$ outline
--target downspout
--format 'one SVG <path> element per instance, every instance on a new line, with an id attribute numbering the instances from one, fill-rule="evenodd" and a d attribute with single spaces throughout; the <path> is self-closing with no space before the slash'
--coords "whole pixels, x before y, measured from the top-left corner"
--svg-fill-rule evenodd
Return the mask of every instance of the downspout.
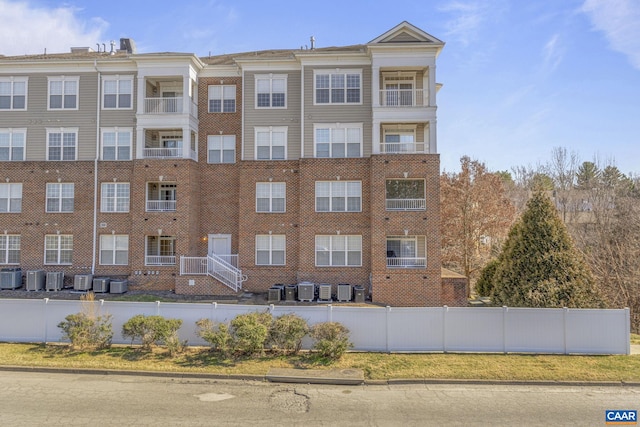
<path id="1" fill-rule="evenodd" d="M 94 60 L 94 67 L 97 73 L 97 91 L 96 114 L 96 151 L 94 161 L 94 186 L 93 219 L 93 232 L 92 255 L 91 275 L 95 274 L 97 242 L 97 203 L 98 181 L 98 162 L 100 150 L 100 115 L 101 93 L 101 74 L 98 69 L 96 60 Z"/>

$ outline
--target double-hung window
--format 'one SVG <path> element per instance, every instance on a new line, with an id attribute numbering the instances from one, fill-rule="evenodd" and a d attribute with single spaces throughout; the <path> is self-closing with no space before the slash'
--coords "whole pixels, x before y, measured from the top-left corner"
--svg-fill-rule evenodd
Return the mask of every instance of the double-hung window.
<path id="1" fill-rule="evenodd" d="M 56 129 L 47 129 L 47 160 L 54 161 L 71 161 L 77 159 L 77 142 L 78 128 L 58 128 Z"/>
<path id="2" fill-rule="evenodd" d="M 356 123 L 354 124 L 314 124 L 315 157 L 320 158 L 333 158 L 356 157 L 361 157 L 362 153 L 362 123 Z"/>
<path id="3" fill-rule="evenodd" d="M 209 113 L 232 113 L 236 111 L 236 85 L 208 85 L 208 97 Z"/>
<path id="4" fill-rule="evenodd" d="M 236 139 L 235 135 L 210 135 L 207 137 L 208 151 L 208 163 L 214 164 L 221 163 L 235 163 L 235 155 Z"/>
<path id="5" fill-rule="evenodd" d="M 101 183 L 101 212 L 129 212 L 130 194 L 130 183 Z"/>
<path id="6" fill-rule="evenodd" d="M 79 77 L 63 77 L 49 77 L 48 82 L 49 94 L 48 103 L 48 107 L 50 110 L 57 109 L 65 109 L 78 110 L 78 95 Z"/>
<path id="7" fill-rule="evenodd" d="M 282 182 L 278 183 L 268 182 L 260 182 L 256 184 L 256 212 L 285 212 L 286 208 L 286 183 Z"/>
<path id="8" fill-rule="evenodd" d="M 358 235 L 316 235 L 315 242 L 316 266 L 337 266 L 358 267 L 362 265 L 362 236 Z"/>
<path id="9" fill-rule="evenodd" d="M 25 161 L 25 151 L 26 129 L 8 129 L 0 129 L 0 161 Z"/>
<path id="10" fill-rule="evenodd" d="M 20 264 L 20 257 L 21 235 L 0 235 L 0 264 Z"/>
<path id="11" fill-rule="evenodd" d="M 26 101 L 28 78 L 26 77 L 0 77 L 0 110 L 26 110 Z"/>
<path id="12" fill-rule="evenodd" d="M 73 244 L 73 235 L 45 235 L 45 264 L 51 265 L 54 264 L 61 265 L 72 264 Z"/>
<path id="13" fill-rule="evenodd" d="M 286 159 L 287 132 L 288 128 L 286 127 L 255 127 L 255 142 L 256 160 L 282 160 Z"/>
<path id="14" fill-rule="evenodd" d="M 103 79 L 103 109 L 132 109 L 133 76 L 131 76 L 105 76 Z"/>
<path id="15" fill-rule="evenodd" d="M 74 183 L 46 183 L 46 212 L 51 213 L 68 213 L 74 211 Z"/>
<path id="16" fill-rule="evenodd" d="M 128 265 L 128 249 L 129 235 L 100 235 L 100 265 Z"/>
<path id="17" fill-rule="evenodd" d="M 22 205 L 22 183 L 0 183 L 0 213 L 20 213 Z"/>
<path id="18" fill-rule="evenodd" d="M 108 129 L 102 129 L 102 160 L 131 160 L 132 132 L 133 134 L 132 128 L 110 128 Z"/>
<path id="19" fill-rule="evenodd" d="M 287 82 L 287 75 L 255 75 L 256 97 L 256 108 L 286 108 Z"/>
<path id="20" fill-rule="evenodd" d="M 362 186 L 360 181 L 316 181 L 315 185 L 316 201 L 316 212 L 361 212 L 361 188 Z"/>
<path id="21" fill-rule="evenodd" d="M 286 255 L 286 235 L 256 235 L 256 265 L 285 265 Z"/>
<path id="22" fill-rule="evenodd" d="M 330 72 L 323 70 L 317 70 L 314 72 L 315 98 L 315 104 L 358 104 L 362 103 L 361 96 L 361 89 L 362 85 L 361 70 L 347 70 L 339 72 Z"/>

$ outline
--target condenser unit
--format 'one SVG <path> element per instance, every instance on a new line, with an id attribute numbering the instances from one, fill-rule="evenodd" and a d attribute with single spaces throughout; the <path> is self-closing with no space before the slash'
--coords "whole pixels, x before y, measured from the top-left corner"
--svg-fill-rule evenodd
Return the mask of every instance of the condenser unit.
<path id="1" fill-rule="evenodd" d="M 127 281 L 125 280 L 119 280 L 117 281 L 111 281 L 110 284 L 110 293 L 117 294 L 119 294 L 127 292 Z"/>
<path id="2" fill-rule="evenodd" d="M 315 294 L 315 284 L 310 282 L 303 282 L 298 284 L 297 288 L 298 290 L 298 301 L 306 301 L 310 302 L 314 300 Z"/>
<path id="3" fill-rule="evenodd" d="M 0 272 L 0 289 L 14 289 L 18 288 L 22 286 L 22 270 L 19 268 L 3 268 Z"/>
<path id="4" fill-rule="evenodd" d="M 321 301 L 326 302 L 331 301 L 331 285 L 329 284 L 320 284 L 318 287 L 318 301 Z"/>
<path id="5" fill-rule="evenodd" d="M 338 284 L 337 287 L 337 300 L 341 302 L 347 302 L 351 301 L 352 297 L 352 292 L 351 285 L 349 284 Z"/>
<path id="6" fill-rule="evenodd" d="M 64 276 L 64 272 L 46 272 L 46 291 L 57 291 L 63 289 Z"/>
<path id="7" fill-rule="evenodd" d="M 357 303 L 364 303 L 365 301 L 365 292 L 364 287 L 360 286 L 354 286 L 354 301 Z"/>
<path id="8" fill-rule="evenodd" d="M 296 301 L 297 293 L 297 285 L 295 284 L 290 284 L 285 286 L 285 301 L 290 302 L 294 302 Z"/>
<path id="9" fill-rule="evenodd" d="M 26 276 L 26 291 L 40 291 L 44 289 L 45 285 L 45 272 L 42 270 L 30 270 L 32 271 L 27 271 Z"/>
<path id="10" fill-rule="evenodd" d="M 74 276 L 74 290 L 78 290 L 83 291 L 91 290 L 92 288 L 93 275 L 89 274 L 79 274 Z"/>
<path id="11" fill-rule="evenodd" d="M 279 284 L 272 286 L 268 291 L 268 301 L 271 302 L 278 302 L 282 300 L 284 292 L 284 285 L 280 284 Z"/>
<path id="12" fill-rule="evenodd" d="M 110 288 L 110 278 L 94 278 L 93 281 L 93 291 L 96 293 L 108 293 Z"/>

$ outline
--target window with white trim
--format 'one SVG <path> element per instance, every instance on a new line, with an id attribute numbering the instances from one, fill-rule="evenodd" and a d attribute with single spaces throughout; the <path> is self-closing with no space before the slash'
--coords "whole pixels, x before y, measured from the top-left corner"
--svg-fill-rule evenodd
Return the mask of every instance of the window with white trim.
<path id="1" fill-rule="evenodd" d="M 105 76 L 103 79 L 103 100 L 102 109 L 132 109 L 133 76 Z"/>
<path id="2" fill-rule="evenodd" d="M 51 213 L 68 213 L 74 211 L 74 183 L 46 183 L 46 212 Z"/>
<path id="3" fill-rule="evenodd" d="M 362 157 L 362 123 L 355 124 L 314 124 L 314 133 L 315 157 L 320 158 Z"/>
<path id="4" fill-rule="evenodd" d="M 79 77 L 63 77 L 49 77 L 48 80 L 49 95 L 48 100 L 48 109 L 65 109 L 78 110 L 78 95 Z"/>
<path id="5" fill-rule="evenodd" d="M 287 134 L 288 128 L 286 127 L 255 127 L 255 155 L 257 160 L 282 160 L 286 159 Z"/>
<path id="6" fill-rule="evenodd" d="M 255 261 L 256 265 L 285 265 L 286 259 L 286 235 L 256 235 L 256 259 Z"/>
<path id="7" fill-rule="evenodd" d="M 99 261 L 101 265 L 128 265 L 128 249 L 129 235 L 100 235 L 100 250 Z"/>
<path id="8" fill-rule="evenodd" d="M 72 264 L 73 246 L 73 235 L 45 235 L 45 255 L 44 264 L 49 265 L 67 265 Z"/>
<path id="9" fill-rule="evenodd" d="M 22 205 L 22 183 L 0 183 L 0 213 L 20 213 Z"/>
<path id="10" fill-rule="evenodd" d="M 418 151 L 417 148 L 419 148 L 416 143 L 416 126 L 409 126 L 403 127 L 396 125 L 392 126 L 385 126 L 383 131 L 384 139 L 384 143 L 381 152 L 386 153 L 414 153 Z"/>
<path id="11" fill-rule="evenodd" d="M 361 181 L 316 181 L 315 185 L 316 207 L 316 212 L 361 212 Z"/>
<path id="12" fill-rule="evenodd" d="M 0 235 L 0 264 L 19 264 L 20 262 L 21 235 Z"/>
<path id="13" fill-rule="evenodd" d="M 130 128 L 102 128 L 102 154 L 101 159 L 106 161 L 115 160 L 122 161 L 127 160 L 131 160 L 131 151 L 133 130 Z"/>
<path id="14" fill-rule="evenodd" d="M 228 163 L 235 163 L 236 135 L 208 135 L 207 139 L 208 157 L 207 161 L 211 164 Z"/>
<path id="15" fill-rule="evenodd" d="M 256 212 L 285 212 L 286 208 L 286 183 L 282 182 L 278 183 L 270 182 L 260 182 L 256 184 Z"/>
<path id="16" fill-rule="evenodd" d="M 358 235 L 315 235 L 315 242 L 316 266 L 335 266 L 358 267 L 362 266 L 362 236 Z"/>
<path id="17" fill-rule="evenodd" d="M 72 161 L 77 159 L 77 140 L 78 128 L 60 128 L 58 129 L 47 129 L 47 160 L 54 161 Z"/>
<path id="18" fill-rule="evenodd" d="M 255 75 L 256 99 L 256 108 L 286 108 L 287 88 L 287 75 Z"/>
<path id="19" fill-rule="evenodd" d="M 328 72 L 324 70 L 314 70 L 314 86 L 315 104 L 361 104 L 361 92 L 362 74 L 361 70 L 346 70 L 343 72 Z"/>
<path id="20" fill-rule="evenodd" d="M 27 106 L 27 93 L 28 77 L 0 77 L 0 110 L 26 110 Z"/>
<path id="21" fill-rule="evenodd" d="M 25 155 L 26 129 L 16 129 L 6 128 L 4 129 L 0 129 L 0 161 L 25 161 Z"/>
<path id="22" fill-rule="evenodd" d="M 130 183 L 101 183 L 101 212 L 129 212 L 130 196 Z"/>
<path id="23" fill-rule="evenodd" d="M 236 110 L 236 85 L 208 85 L 208 109 L 209 113 L 234 113 Z"/>

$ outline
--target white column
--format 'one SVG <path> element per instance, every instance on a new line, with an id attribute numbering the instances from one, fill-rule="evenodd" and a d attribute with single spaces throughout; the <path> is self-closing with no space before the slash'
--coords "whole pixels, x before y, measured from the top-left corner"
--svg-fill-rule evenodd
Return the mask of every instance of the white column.
<path id="1" fill-rule="evenodd" d="M 137 114 L 143 114 L 145 106 L 145 89 L 146 85 L 144 76 L 139 75 L 137 79 Z"/>
<path id="2" fill-rule="evenodd" d="M 429 122 L 429 153 L 434 154 L 438 153 L 437 148 L 437 138 L 436 125 L 437 121 L 435 118 Z"/>
<path id="3" fill-rule="evenodd" d="M 183 138 L 182 147 L 182 159 L 188 159 L 192 156 L 190 155 L 191 151 L 191 130 L 189 126 L 182 127 L 182 140 Z M 183 98 L 188 99 L 188 97 L 186 96 Z"/>
<path id="4" fill-rule="evenodd" d="M 190 104 L 191 100 L 190 96 L 191 92 L 191 83 L 190 74 L 187 70 L 187 72 L 183 74 L 183 101 L 182 113 L 189 115 L 190 111 Z"/>
<path id="5" fill-rule="evenodd" d="M 372 69 L 372 88 L 371 86 L 372 104 L 373 108 L 380 107 L 380 67 L 375 65 Z"/>
<path id="6" fill-rule="evenodd" d="M 380 132 L 380 122 L 379 120 L 375 120 L 373 121 L 372 130 L 372 142 L 371 140 L 372 148 L 372 154 L 380 154 L 380 143 L 381 139 Z"/>
<path id="7" fill-rule="evenodd" d="M 142 159 L 144 156 L 144 147 L 145 143 L 144 134 L 144 128 L 143 128 L 139 126 L 136 129 L 136 151 L 135 158 L 138 159 Z"/>
<path id="8" fill-rule="evenodd" d="M 429 106 L 434 107 L 436 106 L 436 82 L 435 78 L 436 70 L 435 64 L 428 67 L 428 73 L 429 83 L 428 88 L 429 102 Z"/>

